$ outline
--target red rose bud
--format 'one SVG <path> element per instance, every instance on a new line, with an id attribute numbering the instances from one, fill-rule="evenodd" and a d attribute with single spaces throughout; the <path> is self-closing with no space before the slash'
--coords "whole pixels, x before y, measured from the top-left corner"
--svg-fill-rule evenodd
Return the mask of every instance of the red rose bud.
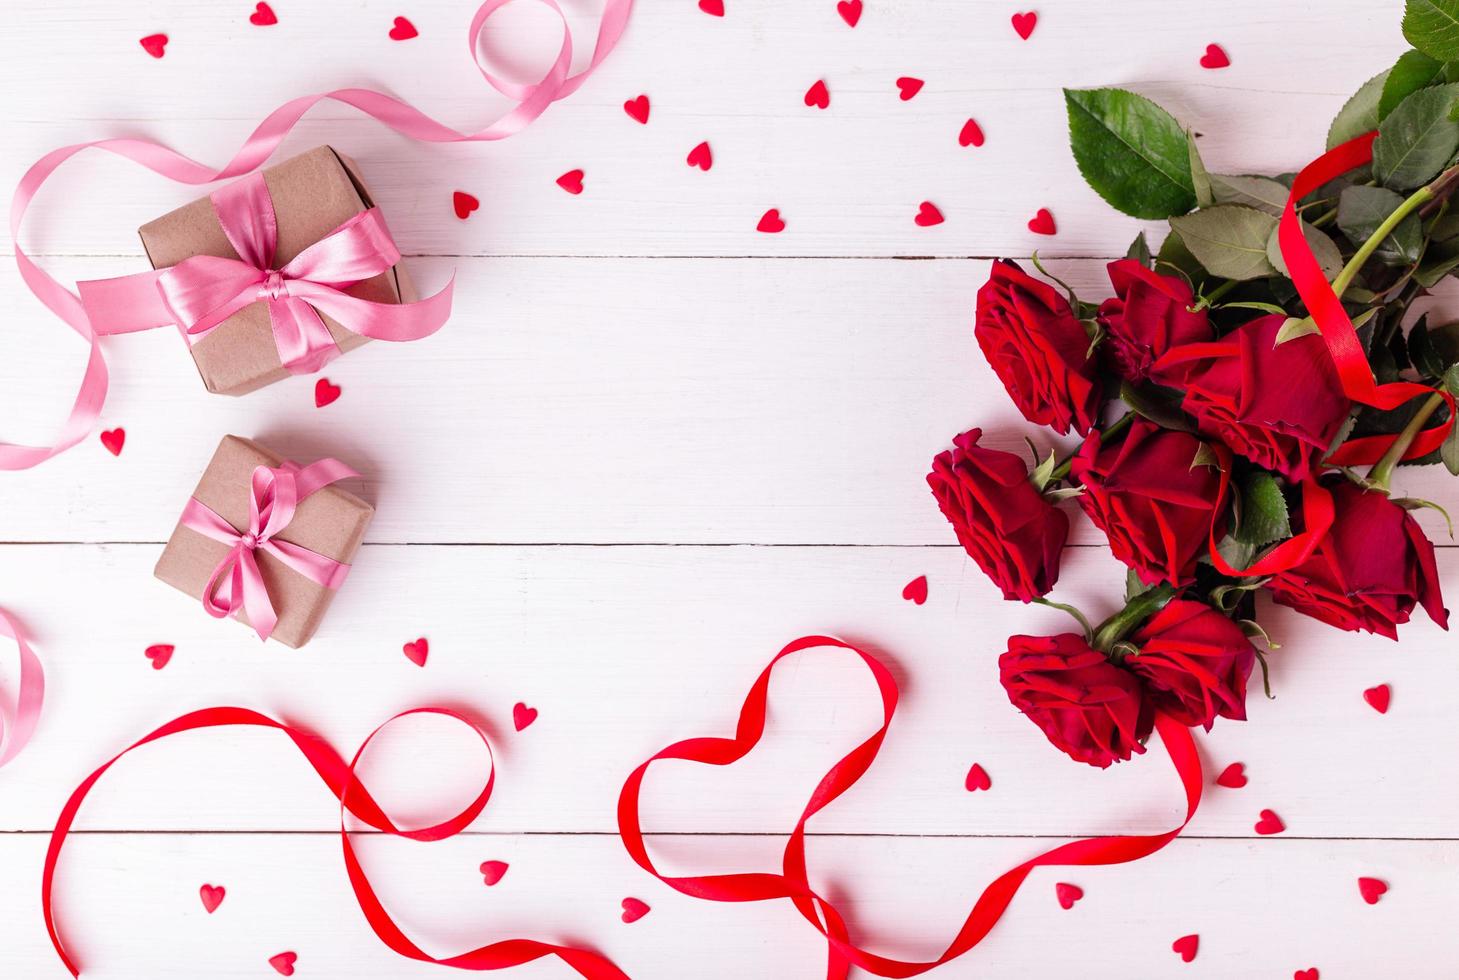
<path id="1" fill-rule="evenodd" d="M 1061 554 L 1069 531 L 1068 518 L 1035 488 L 1019 456 L 978 446 L 981 430 L 973 429 L 953 439 L 955 447 L 936 456 L 927 479 L 940 508 L 953 527 L 962 546 L 988 578 L 1003 591 L 1004 597 L 1028 602 L 1046 594 L 1057 581 Z"/>
<path id="2" fill-rule="evenodd" d="M 1099 319 L 1108 334 L 1101 348 L 1109 365 L 1119 376 L 1132 381 L 1142 381 L 1148 378 L 1155 361 L 1174 346 L 1208 341 L 1214 338 L 1205 309 L 1193 313 L 1188 310 L 1194 300 L 1190 286 L 1183 279 L 1154 272 L 1135 259 L 1123 259 L 1109 264 L 1108 273 L 1116 294 L 1100 306 Z"/>
<path id="3" fill-rule="evenodd" d="M 1361 630 L 1397 639 L 1396 625 L 1408 622 L 1415 604 L 1421 604 L 1431 619 L 1447 630 L 1449 616 L 1443 602 L 1433 546 L 1410 513 L 1379 491 L 1366 491 L 1343 477 L 1325 481 L 1334 496 L 1335 520 L 1330 530 L 1307 561 L 1274 576 L 1267 584 L 1274 601 L 1344 630 Z"/>
<path id="4" fill-rule="evenodd" d="M 1091 648 L 1080 635 L 1069 633 L 1048 637 L 1013 635 L 999 661 L 1001 679 L 1012 704 L 1038 725 L 1051 743 L 1077 761 L 1103 768 L 1144 751 L 1142 743 L 1152 729 L 1154 713 L 1136 676 L 1109 662 L 1104 654 Z"/>
<path id="5" fill-rule="evenodd" d="M 1102 445 L 1098 432 L 1090 435 L 1071 464 L 1071 475 L 1085 487 L 1078 501 L 1093 522 L 1105 532 L 1114 555 L 1135 571 L 1146 584 L 1164 582 L 1178 586 L 1192 582 L 1198 557 L 1206 550 L 1213 522 L 1217 524 L 1217 538 L 1225 531 L 1225 481 L 1222 474 L 1230 466 L 1230 454 L 1223 446 L 1209 445 L 1190 433 L 1162 428 L 1143 418 L 1136 418 L 1122 441 Z"/>
<path id="6" fill-rule="evenodd" d="M 1222 441 L 1240 455 L 1296 481 L 1307 477 L 1314 459 L 1327 451 L 1351 409 L 1322 337 L 1311 334 L 1275 344 L 1285 316 L 1271 315 L 1253 320 L 1215 342 L 1174 348 L 1158 360 L 1150 376 L 1155 382 L 1185 390 L 1183 409 L 1194 417 L 1201 432 Z"/>
<path id="7" fill-rule="evenodd" d="M 1157 711 L 1162 711 L 1188 726 L 1202 725 L 1209 731 L 1216 716 L 1245 721 L 1246 684 L 1256 658 L 1255 649 L 1238 624 L 1203 602 L 1177 598 L 1169 602 L 1129 638 L 1140 650 L 1124 659 L 1124 666 L 1145 681 L 1148 696 Z"/>
<path id="8" fill-rule="evenodd" d="M 1052 287 L 1029 276 L 1009 260 L 994 261 L 989 281 L 978 291 L 975 336 L 983 354 L 1024 416 L 1031 422 L 1049 425 L 1062 435 L 1073 428 L 1082 435 L 1094 426 L 1103 394 L 1093 359 L 1088 356 L 1090 339 L 1067 301 Z"/>

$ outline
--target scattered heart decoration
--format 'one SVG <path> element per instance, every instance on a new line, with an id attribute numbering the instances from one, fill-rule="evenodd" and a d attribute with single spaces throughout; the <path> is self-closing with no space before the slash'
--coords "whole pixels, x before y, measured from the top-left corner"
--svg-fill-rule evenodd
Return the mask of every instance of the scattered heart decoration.
<path id="1" fill-rule="evenodd" d="M 916 225 L 920 227 L 929 227 L 941 224 L 945 220 L 943 214 L 935 205 L 928 201 L 924 201 L 920 204 L 918 212 L 914 219 Z"/>
<path id="2" fill-rule="evenodd" d="M 254 11 L 249 18 L 250 23 L 257 26 L 272 26 L 278 23 L 277 15 L 267 2 L 258 2 Z"/>
<path id="3" fill-rule="evenodd" d="M 724 17 L 725 11 L 723 0 L 699 0 L 698 6 L 701 11 L 715 17 Z"/>
<path id="4" fill-rule="evenodd" d="M 1247 786 L 1248 778 L 1244 772 L 1244 763 L 1235 762 L 1224 768 L 1215 780 L 1216 784 L 1226 788 L 1237 789 Z"/>
<path id="5" fill-rule="evenodd" d="M 1060 881 L 1056 886 L 1056 895 L 1059 905 L 1066 910 L 1072 909 L 1075 903 L 1084 897 L 1084 890 L 1076 885 Z"/>
<path id="6" fill-rule="evenodd" d="M 1029 222 L 1027 226 L 1030 231 L 1036 234 L 1048 236 L 1055 235 L 1057 230 L 1056 224 L 1052 214 L 1047 208 L 1040 208 Z"/>
<path id="7" fill-rule="evenodd" d="M 481 206 L 477 197 L 462 191 L 455 191 L 453 195 L 453 206 L 454 212 L 458 219 L 465 220 Z"/>
<path id="8" fill-rule="evenodd" d="M 830 98 L 828 89 L 824 80 L 817 80 L 805 93 L 803 100 L 806 106 L 825 110 L 829 105 Z"/>
<path id="9" fill-rule="evenodd" d="M 852 28 L 856 28 L 863 11 L 863 0 L 841 0 L 837 4 L 838 13 L 845 23 Z"/>
<path id="10" fill-rule="evenodd" d="M 99 437 L 102 444 L 113 456 L 119 456 L 125 443 L 126 433 L 123 428 L 119 427 L 114 429 L 102 431 Z"/>
<path id="11" fill-rule="evenodd" d="M 1011 21 L 1013 28 L 1021 39 L 1026 40 L 1031 36 L 1038 22 L 1038 16 L 1036 12 L 1029 11 L 1012 14 Z"/>
<path id="12" fill-rule="evenodd" d="M 650 113 L 650 101 L 646 95 L 640 95 L 624 102 L 623 107 L 626 114 L 635 121 L 641 124 L 647 124 Z"/>
<path id="13" fill-rule="evenodd" d="M 1259 814 L 1259 820 L 1254 826 L 1255 832 L 1260 835 L 1271 835 L 1283 832 L 1287 827 L 1274 811 L 1267 809 L 1262 809 Z"/>
<path id="14" fill-rule="evenodd" d="M 1316 967 L 1307 969 L 1295 971 L 1293 976 L 1294 980 L 1319 980 L 1319 973 Z"/>
<path id="15" fill-rule="evenodd" d="M 1189 963 L 1193 961 L 1197 954 L 1199 943 L 1199 934 L 1191 934 L 1175 940 L 1172 944 L 1172 950 L 1180 956 L 1183 962 Z"/>
<path id="16" fill-rule="evenodd" d="M 513 721 L 516 731 L 520 732 L 532 724 L 538 718 L 538 710 L 519 702 L 513 707 Z"/>
<path id="17" fill-rule="evenodd" d="M 1229 57 L 1222 47 L 1213 43 L 1207 45 L 1205 52 L 1199 60 L 1200 67 L 1213 70 L 1225 68 L 1230 65 Z"/>
<path id="18" fill-rule="evenodd" d="M 582 193 L 584 188 L 583 180 L 585 175 L 583 169 L 573 169 L 563 174 L 556 180 L 556 184 L 561 188 L 571 194 L 578 195 Z"/>
<path id="19" fill-rule="evenodd" d="M 1388 684 L 1381 684 L 1363 691 L 1363 699 L 1376 711 L 1380 714 L 1385 714 L 1390 706 L 1391 696 L 1391 690 Z"/>
<path id="20" fill-rule="evenodd" d="M 226 889 L 222 886 L 214 886 L 210 884 L 203 884 L 200 888 L 199 892 L 201 903 L 208 914 L 214 913 L 221 904 L 226 896 Z"/>
<path id="21" fill-rule="evenodd" d="M 639 920 L 651 910 L 647 904 L 636 898 L 629 897 L 622 900 L 622 913 L 621 917 L 623 922 L 630 924 Z"/>
<path id="22" fill-rule="evenodd" d="M 917 605 L 922 605 L 928 597 L 928 584 L 926 576 L 922 575 L 907 583 L 902 590 L 902 597 L 906 600 L 910 601 Z"/>
<path id="23" fill-rule="evenodd" d="M 706 172 L 711 169 L 713 162 L 712 152 L 708 141 L 700 143 L 691 150 L 686 159 L 687 164 L 691 167 L 696 167 Z"/>
<path id="24" fill-rule="evenodd" d="M 896 83 L 901 101 L 909 101 L 918 94 L 925 84 L 924 80 L 908 76 L 896 78 Z"/>
<path id="25" fill-rule="evenodd" d="M 168 664 L 176 648 L 171 644 L 155 644 L 146 648 L 144 652 L 145 657 L 150 661 L 154 670 L 161 670 Z"/>
<path id="26" fill-rule="evenodd" d="M 969 146 L 980 147 L 985 143 L 985 137 L 983 131 L 975 119 L 969 118 L 964 124 L 959 133 L 958 141 L 960 146 L 965 147 Z"/>
<path id="27" fill-rule="evenodd" d="M 427 638 L 421 637 L 415 640 L 405 643 L 402 648 L 405 657 L 419 667 L 424 667 L 429 653 L 429 644 Z"/>
<path id="28" fill-rule="evenodd" d="M 757 231 L 769 234 L 775 234 L 784 230 L 786 225 L 780 214 L 778 208 L 771 208 L 762 215 L 757 225 Z"/>
<path id="29" fill-rule="evenodd" d="M 164 56 L 166 46 L 169 41 L 169 36 L 161 32 L 141 38 L 139 42 L 142 48 L 153 58 L 160 59 Z"/>
<path id="30" fill-rule="evenodd" d="M 479 870 L 483 877 L 484 884 L 489 887 L 494 886 L 503 878 L 509 867 L 508 863 L 496 860 L 492 860 L 481 863 Z"/>
<path id="31" fill-rule="evenodd" d="M 269 958 L 268 963 L 279 974 L 286 977 L 293 976 L 295 972 L 295 965 L 298 958 L 295 952 L 283 952 Z"/>
<path id="32" fill-rule="evenodd" d="M 342 392 L 341 387 L 332 383 L 326 377 L 321 377 L 316 382 L 314 395 L 316 407 L 321 408 L 333 403 L 339 398 Z"/>
<path id="33" fill-rule="evenodd" d="M 979 763 L 973 763 L 965 779 L 965 789 L 970 792 L 991 790 L 991 780 L 985 769 Z"/>
<path id="34" fill-rule="evenodd" d="M 1388 890 L 1388 885 L 1382 880 L 1371 877 L 1359 877 L 1358 882 L 1360 894 L 1364 901 L 1370 905 L 1376 904 Z"/>
<path id="35" fill-rule="evenodd" d="M 394 17 L 393 25 L 389 33 L 390 39 L 400 41 L 412 39 L 418 37 L 418 31 L 410 20 L 402 16 Z"/>

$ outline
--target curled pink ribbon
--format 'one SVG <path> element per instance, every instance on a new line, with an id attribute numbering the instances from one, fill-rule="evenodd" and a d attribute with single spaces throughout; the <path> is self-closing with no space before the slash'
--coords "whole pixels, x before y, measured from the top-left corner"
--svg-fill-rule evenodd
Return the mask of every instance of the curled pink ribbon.
<path id="1" fill-rule="evenodd" d="M 20 228 L 27 208 L 46 180 L 69 158 L 92 147 L 126 158 L 174 181 L 194 185 L 238 177 L 256 170 L 263 164 L 309 109 L 322 101 L 331 100 L 352 106 L 407 137 L 426 142 L 472 142 L 501 140 L 522 130 L 556 101 L 573 94 L 617 45 L 631 12 L 633 0 L 605 0 L 590 64 L 575 74 L 569 74 L 574 51 L 568 20 L 556 0 L 536 0 L 554 12 L 562 26 L 562 42 L 555 60 L 539 83 L 522 85 L 493 75 L 482 62 L 478 41 L 488 18 L 512 0 L 486 0 L 476 11 L 468 32 L 469 47 L 479 71 L 490 85 L 519 104 L 486 127 L 468 135 L 436 121 L 399 99 L 369 89 L 351 88 L 295 98 L 276 109 L 260 123 L 227 165 L 215 170 L 158 143 L 144 139 L 116 138 L 61 147 L 43 156 L 24 174 L 12 198 L 10 230 L 21 277 L 36 297 L 90 345 L 88 362 L 74 404 L 55 444 L 31 446 L 0 442 L 0 470 L 15 470 L 33 467 L 78 443 L 95 427 L 108 387 L 108 373 L 99 343 L 100 334 L 93 326 L 79 297 L 46 273 L 20 248 Z"/>
<path id="2" fill-rule="evenodd" d="M 278 620 L 257 562 L 257 551 L 268 553 L 289 568 L 328 589 L 338 589 L 351 567 L 290 542 L 275 539 L 292 521 L 299 503 L 327 484 L 360 475 L 338 460 L 325 458 L 302 468 L 289 461 L 276 468 L 257 466 L 251 476 L 248 530 L 240 531 L 197 498 L 190 498 L 181 518 L 181 525 L 231 547 L 215 568 L 203 591 L 202 604 L 211 616 L 225 619 L 241 610 L 262 641 L 269 638 Z"/>
<path id="3" fill-rule="evenodd" d="M 0 704 L 0 766 L 4 766 L 16 757 L 31 739 L 38 722 L 44 697 L 44 673 L 40 660 L 30 647 L 26 635 L 18 623 L 4 609 L 0 609 L 0 634 L 16 641 L 19 653 L 19 670 L 17 694 L 13 710 Z"/>

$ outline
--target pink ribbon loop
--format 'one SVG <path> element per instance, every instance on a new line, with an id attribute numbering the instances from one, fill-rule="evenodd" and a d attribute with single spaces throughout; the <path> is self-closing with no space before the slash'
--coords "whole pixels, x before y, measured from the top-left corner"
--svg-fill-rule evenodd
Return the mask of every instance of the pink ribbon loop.
<path id="1" fill-rule="evenodd" d="M 211 539 L 229 545 L 230 549 L 215 567 L 203 591 L 202 606 L 213 618 L 225 618 L 242 612 L 261 640 L 267 640 L 279 621 L 257 561 L 258 551 L 268 553 L 287 567 L 326 588 L 337 589 L 344 581 L 351 567 L 290 542 L 275 539 L 292 521 L 299 503 L 327 484 L 360 475 L 335 459 L 323 459 L 303 468 L 287 460 L 277 469 L 259 465 L 251 475 L 248 529 L 240 531 L 197 498 L 190 498 L 181 517 L 182 525 Z"/>
<path id="2" fill-rule="evenodd" d="M 18 684 L 14 709 L 0 703 L 0 766 L 4 766 L 15 758 L 32 738 L 39 719 L 44 698 L 44 673 L 40 660 L 29 645 L 27 636 L 17 621 L 5 609 L 0 609 L 0 635 L 13 639 L 18 648 L 19 660 Z"/>

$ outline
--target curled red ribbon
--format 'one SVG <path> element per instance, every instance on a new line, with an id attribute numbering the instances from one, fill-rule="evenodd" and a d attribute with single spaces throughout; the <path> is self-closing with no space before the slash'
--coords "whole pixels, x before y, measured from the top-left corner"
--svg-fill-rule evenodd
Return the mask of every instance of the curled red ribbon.
<path id="1" fill-rule="evenodd" d="M 164 725 L 121 751 L 86 778 L 67 800 L 51 836 L 44 863 L 42 887 L 43 917 L 56 953 L 73 976 L 80 977 L 80 968 L 61 941 L 52 905 L 53 880 L 61 849 L 84 799 L 101 776 L 117 761 L 140 746 L 183 732 L 226 726 L 250 726 L 280 731 L 288 736 L 341 804 L 340 834 L 346 868 L 358 903 L 373 931 L 392 951 L 411 959 L 473 971 L 497 970 L 528 963 L 547 956 L 556 956 L 586 980 L 630 980 L 609 959 L 590 950 L 529 939 L 501 940 L 452 957 L 434 958 L 409 939 L 386 911 L 358 860 L 345 822 L 346 811 L 376 830 L 417 841 L 439 841 L 460 833 L 482 813 L 492 793 L 495 779 L 495 761 L 480 793 L 463 811 L 440 823 L 416 830 L 399 829 L 356 777 L 356 767 L 371 741 L 389 724 L 409 715 L 432 714 L 460 721 L 481 739 L 491 757 L 491 745 L 481 728 L 457 712 L 442 708 L 418 708 L 395 715 L 373 730 L 348 764 L 318 737 L 252 710 L 235 707 L 213 707 L 186 714 Z"/>
<path id="2" fill-rule="evenodd" d="M 770 661 L 752 686 L 742 706 L 734 738 L 700 737 L 677 742 L 654 755 L 631 773 L 620 794 L 618 807 L 619 833 L 629 853 L 639 866 L 676 890 L 693 897 L 722 902 L 746 902 L 788 898 L 829 943 L 827 980 L 845 980 L 852 965 L 882 978 L 914 977 L 960 956 L 979 944 L 997 923 L 1032 870 L 1041 866 L 1091 866 L 1132 862 L 1156 852 L 1178 836 L 1197 811 L 1202 791 L 1202 771 L 1192 736 L 1187 728 L 1162 713 L 1154 723 L 1186 794 L 1186 816 L 1177 829 L 1150 836 L 1112 836 L 1069 841 L 1004 872 L 984 889 L 956 936 L 937 958 L 925 961 L 898 960 L 866 951 L 853 943 L 843 917 L 830 901 L 814 892 L 808 881 L 805 851 L 805 825 L 810 818 L 853 786 L 874 762 L 894 715 L 899 691 L 891 672 L 874 656 L 846 642 L 825 636 L 807 636 L 791 642 Z M 770 678 L 777 664 L 788 656 L 815 647 L 835 647 L 857 655 L 876 680 L 883 706 L 883 724 L 829 770 L 814 790 L 786 844 L 782 873 L 735 873 L 700 876 L 665 876 L 655 867 L 644 838 L 640 816 L 640 790 L 648 769 L 657 761 L 672 759 L 724 767 L 744 758 L 758 743 L 764 731 Z"/>

